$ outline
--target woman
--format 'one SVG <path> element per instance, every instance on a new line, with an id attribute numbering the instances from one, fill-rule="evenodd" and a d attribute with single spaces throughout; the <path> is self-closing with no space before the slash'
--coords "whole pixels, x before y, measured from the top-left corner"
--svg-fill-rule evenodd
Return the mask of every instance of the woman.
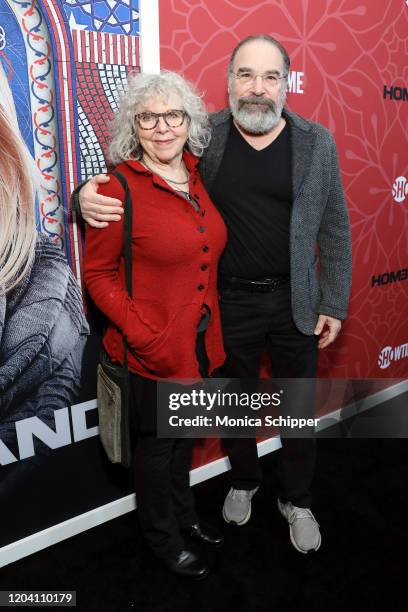
<path id="1" fill-rule="evenodd" d="M 156 380 L 165 378 L 196 379 L 209 374 L 222 365 L 224 358 L 216 286 L 217 263 L 226 242 L 226 230 L 220 215 L 213 206 L 202 184 L 197 169 L 198 157 L 210 140 L 207 117 L 201 100 L 178 74 L 163 72 L 159 75 L 140 74 L 131 78 L 114 123 L 110 156 L 118 171 L 127 179 L 133 202 L 132 255 L 133 299 L 129 298 L 124 284 L 123 237 L 123 218 L 102 231 L 87 226 L 84 277 L 91 297 L 110 322 L 102 343 L 111 359 L 119 364 L 122 359 L 122 337 L 126 338 L 129 349 L 128 359 L 132 393 L 132 426 L 136 438 L 134 464 L 139 518 L 144 536 L 154 552 L 176 573 L 198 578 L 207 575 L 206 565 L 185 547 L 183 531 L 202 542 L 220 544 L 222 539 L 199 524 L 189 486 L 192 440 L 158 439 L 156 431 Z M 123 188 L 116 177 L 110 175 L 110 182 L 100 187 L 99 193 L 124 201 Z"/>
<path id="2" fill-rule="evenodd" d="M 67 264 L 64 254 L 43 235 L 38 235 L 35 226 L 35 191 L 39 183 L 34 162 L 20 133 L 13 99 L 6 75 L 0 62 L 0 90 L 2 94 L 0 102 L 0 439 L 15 451 L 15 421 L 35 416 L 55 427 L 54 411 L 72 403 L 79 388 L 82 354 L 89 328 L 83 314 L 81 292 Z"/>

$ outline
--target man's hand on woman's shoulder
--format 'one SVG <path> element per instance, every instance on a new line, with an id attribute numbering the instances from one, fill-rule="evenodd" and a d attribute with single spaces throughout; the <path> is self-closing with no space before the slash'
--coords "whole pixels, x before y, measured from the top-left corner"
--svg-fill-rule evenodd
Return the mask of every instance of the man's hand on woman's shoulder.
<path id="1" fill-rule="evenodd" d="M 110 177 L 105 174 L 100 174 L 91 178 L 79 191 L 79 201 L 82 217 L 91 227 L 98 228 L 103 228 L 107 227 L 110 221 L 120 221 L 123 211 L 120 200 L 103 195 L 98 193 L 98 186 L 106 183 L 110 181 Z"/>

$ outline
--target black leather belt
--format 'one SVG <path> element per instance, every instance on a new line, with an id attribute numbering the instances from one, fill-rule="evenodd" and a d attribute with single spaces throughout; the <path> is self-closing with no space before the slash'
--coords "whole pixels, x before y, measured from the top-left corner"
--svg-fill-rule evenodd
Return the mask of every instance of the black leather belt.
<path id="1" fill-rule="evenodd" d="M 288 276 L 268 277 L 261 279 L 252 280 L 235 277 L 231 277 L 219 276 L 218 281 L 218 287 L 221 289 L 235 289 L 244 290 L 252 292 L 256 292 L 265 293 L 274 291 L 281 286 L 289 281 L 289 275 Z"/>

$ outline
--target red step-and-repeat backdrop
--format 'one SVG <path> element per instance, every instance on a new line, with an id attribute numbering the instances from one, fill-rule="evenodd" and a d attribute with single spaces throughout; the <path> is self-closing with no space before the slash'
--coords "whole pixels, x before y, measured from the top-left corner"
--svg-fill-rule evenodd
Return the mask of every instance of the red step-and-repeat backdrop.
<path id="1" fill-rule="evenodd" d="M 161 0 L 160 6 L 161 67 L 180 72 L 202 91 L 209 110 L 219 110 L 227 105 L 226 72 L 231 51 L 243 37 L 266 32 L 281 41 L 291 57 L 288 104 L 292 110 L 329 128 L 336 140 L 345 191 L 351 217 L 353 245 L 353 282 L 349 316 L 335 344 L 320 353 L 319 375 L 323 377 L 356 378 L 407 377 L 408 369 L 408 168 L 407 142 L 408 126 L 407 54 L 408 8 L 406 0 L 375 2 L 368 0 L 259 1 L 249 0 Z M 212 451 L 216 453 L 216 443 L 212 441 Z"/>

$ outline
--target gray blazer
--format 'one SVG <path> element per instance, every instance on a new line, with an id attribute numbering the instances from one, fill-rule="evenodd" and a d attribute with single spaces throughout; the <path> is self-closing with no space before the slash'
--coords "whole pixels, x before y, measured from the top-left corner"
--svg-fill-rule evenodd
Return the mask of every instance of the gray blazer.
<path id="1" fill-rule="evenodd" d="M 334 139 L 328 130 L 319 124 L 305 119 L 285 109 L 283 115 L 290 129 L 292 156 L 292 185 L 294 194 L 290 225 L 290 254 L 292 313 L 297 327 L 303 334 L 312 335 L 316 324 L 319 312 L 342 320 L 346 318 L 351 284 L 351 240 L 348 213 L 343 191 Z M 210 195 L 225 149 L 231 125 L 231 115 L 229 108 L 210 115 L 212 139 L 200 162 L 201 176 Z"/>

